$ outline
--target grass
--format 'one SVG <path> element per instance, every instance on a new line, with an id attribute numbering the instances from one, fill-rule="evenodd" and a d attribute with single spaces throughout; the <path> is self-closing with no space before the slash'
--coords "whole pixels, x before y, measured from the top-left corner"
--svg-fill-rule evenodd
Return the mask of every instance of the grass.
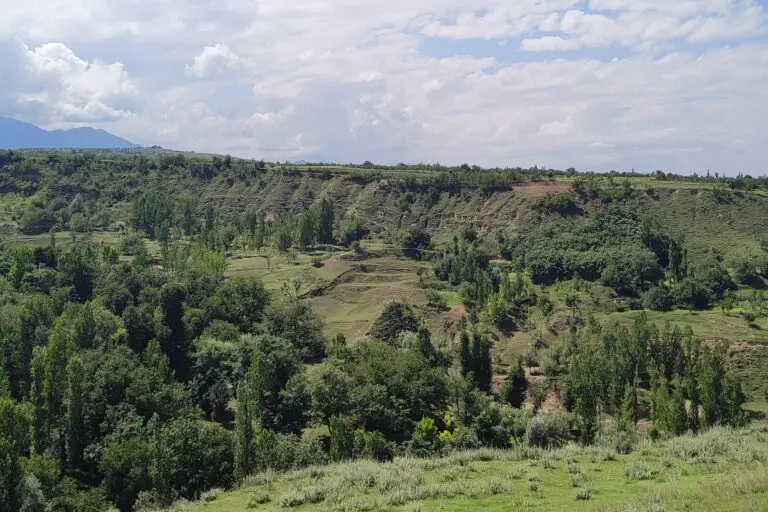
<path id="1" fill-rule="evenodd" d="M 517 447 L 507 451 L 484 449 L 433 459 L 396 458 L 391 464 L 360 461 L 306 469 L 280 475 L 255 476 L 247 481 L 243 488 L 191 506 L 192 512 L 220 512 L 245 509 L 266 511 L 289 510 L 440 510 L 461 512 L 475 510 L 501 511 L 518 510 L 689 510 L 691 506 L 701 511 L 740 510 L 766 510 L 768 502 L 768 429 L 765 424 L 757 424 L 740 431 L 718 428 L 696 437 L 683 437 L 655 443 L 644 441 L 633 454 L 607 457 L 605 448 L 569 446 L 553 451 Z M 552 462 L 545 465 L 541 463 L 544 458 Z M 578 486 L 573 483 L 578 474 Z"/>

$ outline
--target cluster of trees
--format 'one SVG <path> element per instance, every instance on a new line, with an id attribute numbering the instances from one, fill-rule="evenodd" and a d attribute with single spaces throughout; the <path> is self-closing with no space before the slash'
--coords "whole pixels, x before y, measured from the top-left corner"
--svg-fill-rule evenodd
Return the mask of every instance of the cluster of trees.
<path id="1" fill-rule="evenodd" d="M 325 351 L 320 321 L 307 305 L 293 296 L 273 298 L 258 280 L 223 280 L 223 266 L 194 264 L 151 268 L 145 264 L 119 263 L 116 249 L 79 242 L 60 248 L 3 247 L 0 251 L 0 462 L 0 502 L 14 510 L 104 510 L 112 504 L 129 511 L 137 500 L 163 502 L 176 497 L 195 498 L 209 488 L 227 486 L 233 482 L 235 450 L 230 404 L 238 382 L 259 350 L 295 352 L 297 363 L 318 359 Z"/>
<path id="2" fill-rule="evenodd" d="M 603 415 L 612 414 L 628 433 L 648 404 L 656 435 L 669 435 L 717 424 L 740 425 L 743 392 L 729 370 L 723 348 L 700 343 L 689 333 L 655 329 L 643 320 L 631 330 L 590 328 L 539 355 L 546 381 L 528 379 L 521 361 L 513 365 L 501 387 L 493 389 L 492 339 L 476 325 L 459 331 L 457 347 L 438 346 L 414 309 L 397 302 L 388 305 L 371 327 L 370 338 L 348 345 L 342 335 L 327 341 L 320 318 L 290 287 L 271 295 L 257 279 L 224 279 L 225 249 L 234 246 L 286 250 L 340 242 L 352 244 L 369 234 L 363 219 L 337 220 L 333 202 L 326 197 L 298 214 L 269 216 L 255 207 L 230 220 L 192 195 L 177 197 L 157 186 L 137 193 L 129 183 L 151 173 L 181 173 L 203 182 L 223 173 L 248 181 L 267 171 L 264 164 L 226 158 L 200 159 L 174 153 L 155 157 L 84 154 L 20 155 L 0 152 L 1 189 L 28 192 L 85 190 L 51 209 L 45 192 L 29 204 L 41 211 L 70 212 L 69 224 L 80 212 L 91 224 L 103 205 L 130 200 L 132 228 L 160 242 L 161 257 L 151 259 L 141 236 L 124 234 L 120 249 L 75 240 L 63 247 L 13 246 L 0 246 L 0 503 L 12 510 L 90 511 L 116 507 L 122 511 L 165 506 L 177 498 L 196 499 L 209 488 L 233 486 L 249 474 L 269 468 L 280 470 L 357 458 L 388 460 L 398 454 L 426 456 L 482 446 L 508 447 L 519 442 L 546 447 L 577 439 L 588 444 L 601 435 Z M 721 266 L 690 268 L 683 245 L 617 203 L 590 217 L 570 216 L 571 204 L 555 198 L 542 204 L 542 209 L 557 215 L 509 245 L 504 252 L 511 262 L 493 262 L 473 229 L 466 229 L 435 261 L 435 275 L 459 291 L 473 321 L 484 316 L 500 328 L 516 328 L 532 305 L 546 306 L 532 285 L 576 276 L 600 281 L 624 295 L 642 298 L 659 309 L 671 303 L 705 304 L 725 295 L 734 285 Z M 421 180 L 402 179 L 397 186 L 441 193 L 472 185 L 491 192 L 523 178 L 516 170 L 479 171 L 466 167 Z M 415 258 L 430 253 L 431 236 L 415 228 L 402 236 L 403 254 Z M 563 394 L 567 410 L 552 414 L 535 414 L 552 389 Z M 53 175 L 38 172 L 37 164 L 55 170 Z M 534 411 L 523 407 L 528 396 Z M 133 258 L 121 263 L 120 252 Z"/>
<path id="3" fill-rule="evenodd" d="M 121 510 L 164 505 L 179 497 L 194 499 L 211 487 L 230 487 L 250 473 L 267 468 L 282 469 L 361 457 L 386 460 L 401 452 L 423 456 L 485 445 L 503 447 L 519 442 L 551 447 L 574 437 L 589 443 L 599 430 L 601 413 L 616 413 L 647 390 L 659 434 L 680 432 L 680 395 L 702 414 L 686 413 L 686 429 L 718 423 L 739 424 L 742 395 L 737 381 L 729 374 L 722 350 L 697 343 L 691 336 L 674 331 L 658 333 L 647 324 L 572 341 L 547 371 L 553 383 L 563 388 L 569 413 L 539 416 L 521 408 L 527 390 L 539 403 L 548 393 L 527 379 L 521 364 L 514 365 L 501 389 L 494 392 L 490 338 L 474 329 L 459 333 L 458 350 L 436 346 L 412 307 L 392 302 L 373 326 L 370 340 L 348 345 L 342 336 L 326 341 L 321 322 L 308 305 L 288 288 L 278 297 L 268 293 L 257 279 L 223 280 L 222 269 L 212 266 L 155 267 L 119 262 L 114 249 L 78 242 L 63 248 L 6 247 L 0 254 L 0 465 L 0 499 L 14 509 L 101 510 L 113 504 Z M 321 425 L 327 433 L 308 437 L 304 432 Z M 506 295 L 514 284 L 501 282 L 498 298 Z M 629 417 L 637 418 L 640 408 L 633 406 Z"/>
<path id="4" fill-rule="evenodd" d="M 642 405 L 650 406 L 650 418 L 654 423 L 652 435 L 676 435 L 717 424 L 741 426 L 746 420 L 742 406 L 746 400 L 739 380 L 728 369 L 726 346 L 719 344 L 705 344 L 690 332 L 667 326 L 661 331 L 643 315 L 631 329 L 619 327 L 606 331 L 595 325 L 584 332 L 581 340 L 571 339 L 558 355 L 558 364 L 547 364 L 547 374 L 554 386 L 562 389 L 566 407 L 574 413 L 579 425 L 579 434 L 582 441 L 590 442 L 598 435 L 601 415 L 611 413 L 625 432 L 632 432 Z"/>
<path id="5" fill-rule="evenodd" d="M 475 230 L 467 229 L 462 232 L 461 237 L 455 236 L 452 245 L 441 254 L 434 262 L 434 274 L 439 280 L 447 282 L 457 289 L 471 318 L 476 319 L 483 317 L 499 328 L 505 330 L 515 330 L 525 320 L 527 309 L 537 304 L 537 295 L 528 278 L 519 270 L 515 271 L 508 263 L 492 264 L 489 252 L 480 245 Z"/>
<path id="6" fill-rule="evenodd" d="M 369 235 L 369 229 L 360 218 L 350 217 L 340 229 L 337 238 L 335 208 L 333 202 L 327 197 L 298 215 L 282 213 L 270 218 L 265 211 L 250 206 L 234 223 L 222 222 L 218 217 L 218 212 L 210 205 L 202 207 L 195 196 L 187 195 L 178 200 L 159 190 L 154 189 L 141 194 L 133 203 L 132 226 L 138 231 L 166 246 L 182 239 L 195 239 L 212 249 L 224 251 L 234 246 L 260 251 L 265 248 L 274 248 L 282 252 L 295 248 L 306 250 L 317 245 L 331 245 L 339 241 L 348 245 Z"/>

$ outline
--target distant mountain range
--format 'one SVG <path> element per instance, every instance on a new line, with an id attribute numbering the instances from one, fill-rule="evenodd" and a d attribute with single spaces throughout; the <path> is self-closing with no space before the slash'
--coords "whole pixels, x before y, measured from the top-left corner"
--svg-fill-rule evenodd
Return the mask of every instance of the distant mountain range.
<path id="1" fill-rule="evenodd" d="M 134 148 L 139 146 L 124 139 L 111 134 L 103 130 L 91 128 L 77 128 L 66 130 L 59 130 L 47 131 L 32 124 L 19 121 L 10 118 L 0 117 L 0 149 L 62 149 L 66 148 L 85 149 L 117 149 Z"/>

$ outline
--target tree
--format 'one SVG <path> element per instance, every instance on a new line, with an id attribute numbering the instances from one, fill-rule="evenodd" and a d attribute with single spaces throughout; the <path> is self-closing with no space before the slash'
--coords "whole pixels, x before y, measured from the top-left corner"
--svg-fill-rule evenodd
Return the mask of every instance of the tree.
<path id="1" fill-rule="evenodd" d="M 9 276 L 11 281 L 17 289 L 20 288 L 25 274 L 32 270 L 34 262 L 34 251 L 32 247 L 22 245 L 14 247 L 12 254 L 12 261 Z"/>
<path id="2" fill-rule="evenodd" d="M 410 442 L 408 446 L 408 452 L 417 457 L 429 457 L 434 455 L 439 452 L 441 445 L 438 429 L 433 418 L 428 417 L 424 417 L 417 424 Z"/>
<path id="3" fill-rule="evenodd" d="M 538 413 L 549 394 L 549 384 L 545 378 L 532 381 L 529 387 L 529 393 L 534 413 Z"/>
<path id="4" fill-rule="evenodd" d="M 251 352 L 251 359 L 247 374 L 248 391 L 254 410 L 259 410 L 261 427 L 277 431 L 295 433 L 296 429 L 300 430 L 304 425 L 294 423 L 291 408 L 283 401 L 286 397 L 284 392 L 291 378 L 301 370 L 298 352 L 288 340 L 267 335 L 256 338 L 245 334 L 242 339 Z"/>
<path id="5" fill-rule="evenodd" d="M 566 406 L 573 411 L 579 421 L 580 440 L 585 443 L 591 443 L 599 428 L 601 411 L 607 397 L 607 377 L 606 372 L 607 362 L 600 351 L 592 349 L 587 349 L 574 354 L 571 358 L 565 382 L 566 396 Z"/>
<path id="6" fill-rule="evenodd" d="M 691 310 L 700 310 L 708 308 L 712 299 L 712 294 L 711 289 L 707 287 L 704 283 L 697 279 L 690 277 L 685 277 L 678 285 L 675 290 L 675 301 L 679 304 L 685 306 Z"/>
<path id="7" fill-rule="evenodd" d="M 472 372 L 472 355 L 470 345 L 470 337 L 468 331 L 461 331 L 460 336 L 460 348 L 459 357 L 462 374 L 466 376 Z"/>
<path id="8" fill-rule="evenodd" d="M 148 423 L 147 428 L 150 436 L 149 447 L 150 464 L 148 469 L 151 485 L 157 497 L 158 505 L 165 506 L 169 505 L 173 500 L 173 491 L 170 480 L 171 461 L 171 453 L 162 432 L 160 420 L 157 415 L 153 415 Z"/>
<path id="9" fill-rule="evenodd" d="M 437 353 L 434 346 L 431 341 L 431 335 L 429 329 L 425 326 L 420 326 L 417 334 L 419 342 L 419 353 L 431 364 L 435 364 L 437 357 Z"/>
<path id="10" fill-rule="evenodd" d="M 249 398 L 250 392 L 247 382 L 243 381 L 238 387 L 237 394 L 237 407 L 235 415 L 236 424 L 235 431 L 235 442 L 234 475 L 236 481 L 241 482 L 249 475 L 253 466 L 253 456 L 252 452 L 254 412 L 252 408 L 251 398 Z"/>
<path id="11" fill-rule="evenodd" d="M 667 380 L 662 376 L 655 379 L 652 385 L 651 394 L 651 419 L 658 428 L 665 432 L 669 432 L 669 427 L 666 420 L 670 417 L 669 411 L 671 406 Z"/>
<path id="12" fill-rule="evenodd" d="M 618 424 L 619 431 L 628 432 L 633 431 L 637 420 L 637 393 L 634 384 L 626 386 L 619 411 Z"/>
<path id="13" fill-rule="evenodd" d="M 668 413 L 666 421 L 667 427 L 670 433 L 674 435 L 681 435 L 687 430 L 688 420 L 688 416 L 683 395 L 682 384 L 678 377 L 673 382 L 673 387 L 669 403 Z"/>
<path id="14" fill-rule="evenodd" d="M 601 279 L 605 285 L 614 288 L 619 294 L 634 296 L 643 291 L 647 290 L 649 286 L 658 282 L 663 278 L 663 272 L 654 253 L 644 247 L 625 252 L 612 258 L 605 267 L 601 275 Z"/>
<path id="15" fill-rule="evenodd" d="M 478 333 L 472 333 L 471 364 L 471 372 L 475 387 L 486 392 L 491 392 L 492 367 L 492 363 L 490 351 L 491 347 L 491 342 L 487 337 Z"/>
<path id="16" fill-rule="evenodd" d="M 332 201 L 326 197 L 322 199 L 317 216 L 317 235 L 316 237 L 319 243 L 324 244 L 333 244 L 335 240 L 333 235 L 334 217 L 334 205 Z"/>
<path id="17" fill-rule="evenodd" d="M 325 354 L 325 341 L 323 335 L 323 326 L 321 318 L 315 313 L 307 300 L 296 296 L 288 296 L 281 300 L 270 303 L 265 312 L 265 325 L 269 333 L 283 338 L 291 342 L 298 352 L 301 359 L 305 361 L 317 361 Z"/>
<path id="18" fill-rule="evenodd" d="M 41 454 L 45 452 L 51 444 L 48 417 L 48 412 L 45 388 L 45 370 L 47 365 L 46 358 L 47 355 L 45 347 L 35 347 L 33 353 L 31 367 L 31 375 L 32 379 L 30 397 L 30 401 L 32 405 L 32 447 L 36 453 Z"/>
<path id="19" fill-rule="evenodd" d="M 0 365 L 0 399 L 4 399 L 11 398 L 11 395 L 9 382 L 5 373 L 5 369 Z"/>
<path id="20" fill-rule="evenodd" d="M 118 263 L 119 259 L 119 252 L 114 247 L 110 246 L 105 246 L 102 250 L 102 260 L 105 264 L 110 265 L 114 265 Z"/>
<path id="21" fill-rule="evenodd" d="M 334 416 L 329 420 L 330 443 L 329 457 L 335 462 L 339 462 L 354 459 L 355 441 L 354 430 L 349 418 L 344 416 Z"/>
<path id="22" fill-rule="evenodd" d="M 347 246 L 351 245 L 353 242 L 362 240 L 368 236 L 371 230 L 367 227 L 362 219 L 353 216 L 348 219 L 341 231 L 341 242 Z"/>
<path id="23" fill-rule="evenodd" d="M 298 237 L 298 245 L 303 251 L 312 246 L 315 239 L 315 218 L 314 220 L 311 210 L 303 214 L 299 222 Z"/>
<path id="24" fill-rule="evenodd" d="M 187 294 L 186 288 L 181 283 L 171 282 L 163 285 L 160 290 L 158 312 L 155 330 L 158 336 L 162 350 L 168 356 L 171 368 L 178 379 L 185 381 L 190 377 L 189 355 L 184 323 L 184 304 Z"/>
<path id="25" fill-rule="evenodd" d="M 522 363 L 522 359 L 518 358 L 511 368 L 506 381 L 502 389 L 502 396 L 506 402 L 514 407 L 518 408 L 522 407 L 528 387 L 528 383 Z"/>
<path id="26" fill-rule="evenodd" d="M 669 255 L 668 257 L 670 270 L 675 281 L 679 282 L 687 275 L 687 269 L 685 265 L 686 254 L 687 252 L 684 248 L 682 243 L 679 240 L 672 238 L 669 243 Z"/>
<path id="27" fill-rule="evenodd" d="M 30 425 L 29 424 L 29 411 L 27 406 L 22 404 L 15 404 L 11 399 L 0 399 L 0 506 L 7 510 L 19 510 L 20 505 L 18 491 L 23 475 L 23 470 L 20 459 L 28 454 Z"/>
<path id="28" fill-rule="evenodd" d="M 234 278 L 226 281 L 219 285 L 214 295 L 205 302 L 205 309 L 210 312 L 211 317 L 236 325 L 244 333 L 252 332 L 256 329 L 258 324 L 262 321 L 265 309 L 270 302 L 270 294 L 259 279 L 251 278 Z"/>
<path id="29" fill-rule="evenodd" d="M 178 223 L 179 225 L 187 236 L 191 236 L 197 231 L 199 222 L 195 212 L 197 208 L 197 197 L 188 194 L 181 197 L 177 205 L 177 211 Z"/>
<path id="30" fill-rule="evenodd" d="M 67 384 L 65 396 L 66 414 L 65 424 L 67 461 L 70 469 L 76 471 L 82 468 L 84 444 L 86 438 L 83 409 L 84 405 L 83 387 L 84 373 L 83 365 L 79 357 L 72 357 L 67 367 Z"/>
<path id="31" fill-rule="evenodd" d="M 67 386 L 67 369 L 69 360 L 75 349 L 74 332 L 63 315 L 57 319 L 51 332 L 48 345 L 46 348 L 44 392 L 45 396 L 45 405 L 47 412 L 47 430 L 52 438 L 58 439 L 58 445 L 53 447 L 62 461 L 65 460 L 66 451 L 64 435 L 61 431 L 64 426 L 65 413 L 64 404 L 64 397 Z"/>
<path id="32" fill-rule="evenodd" d="M 331 429 L 331 418 L 348 414 L 350 406 L 350 392 L 353 384 L 349 376 L 333 361 L 327 361 L 313 369 L 309 374 L 309 386 L 312 408 L 316 416 Z"/>
<path id="33" fill-rule="evenodd" d="M 421 252 L 429 247 L 431 243 L 431 236 L 425 230 L 418 228 L 412 228 L 403 235 L 401 241 L 404 255 L 412 259 L 421 259 Z"/>
<path id="34" fill-rule="evenodd" d="M 71 285 L 71 293 L 73 298 L 79 302 L 86 302 L 92 298 L 93 294 L 96 269 L 96 265 L 98 257 L 94 246 L 84 243 L 75 243 L 62 252 L 59 258 L 59 262 L 58 269 Z"/>

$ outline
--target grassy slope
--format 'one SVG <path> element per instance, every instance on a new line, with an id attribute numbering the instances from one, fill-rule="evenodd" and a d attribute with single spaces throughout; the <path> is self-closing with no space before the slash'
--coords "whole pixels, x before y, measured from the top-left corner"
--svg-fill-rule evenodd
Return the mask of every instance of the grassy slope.
<path id="1" fill-rule="evenodd" d="M 366 172 L 339 168 L 332 173 L 271 171 L 258 178 L 230 183 L 222 175 L 207 182 L 189 178 L 159 179 L 150 175 L 149 179 L 176 195 L 192 190 L 205 203 L 216 203 L 224 219 L 237 217 L 250 205 L 257 205 L 269 212 L 294 211 L 312 204 L 327 194 L 335 200 L 339 220 L 354 214 L 366 219 L 373 228 L 375 236 L 394 242 L 397 231 L 412 225 L 426 226 L 437 243 L 449 240 L 462 226 L 473 225 L 482 232 L 509 234 L 535 222 L 537 216 L 530 208 L 531 199 L 551 191 L 561 191 L 563 183 L 540 183 L 486 196 L 477 190 L 467 190 L 454 196 L 442 194 L 436 204 L 429 206 L 424 195 L 402 193 L 386 179 L 370 181 L 360 179 Z M 725 204 L 718 203 L 711 191 L 712 185 L 680 182 L 659 182 L 646 178 L 632 178 L 633 185 L 640 191 L 653 186 L 654 194 L 640 193 L 637 202 L 638 210 L 657 218 L 663 226 L 684 236 L 691 260 L 697 261 L 719 255 L 727 262 L 758 253 L 758 238 L 768 223 L 768 199 L 754 192 Z M 312 300 L 315 307 L 325 318 L 328 334 L 343 333 L 351 340 L 364 334 L 387 300 L 407 300 L 419 306 L 425 305 L 424 291 L 418 287 L 417 264 L 400 258 L 384 256 L 369 263 L 372 269 L 363 272 L 360 266 L 335 287 Z M 696 334 L 706 337 L 721 337 L 738 344 L 744 354 L 739 363 L 749 380 L 748 388 L 756 398 L 767 391 L 768 346 L 760 344 L 764 339 L 763 330 L 748 329 L 745 322 L 713 311 L 696 315 L 680 312 L 652 315 L 661 324 L 668 320 L 693 327 Z M 263 279 L 269 288 L 278 289 L 287 281 L 299 280 L 302 292 L 327 283 L 356 265 L 333 257 L 320 270 L 311 266 L 312 257 L 327 258 L 327 254 L 298 256 L 296 266 L 290 256 L 273 256 L 268 269 L 266 259 L 253 254 L 233 254 L 227 275 L 254 275 Z M 499 360 L 503 365 L 510 362 L 533 340 L 530 332 L 519 332 L 511 336 L 501 336 L 496 345 Z M 597 311 L 606 322 L 630 322 L 634 313 L 609 313 L 609 300 L 597 293 L 598 306 L 594 297 L 584 297 L 584 311 Z M 0 200 L 0 223 L 12 227 L 11 211 L 23 203 L 24 197 L 8 194 Z M 427 323 L 438 332 L 442 332 L 446 321 L 450 322 L 451 313 L 439 315 L 427 310 Z M 29 237 L 13 233 L 4 238 L 17 243 L 48 244 L 48 235 Z M 113 231 L 91 233 L 93 241 L 118 245 L 119 235 Z M 127 220 L 128 204 L 120 203 L 113 207 L 113 221 Z M 106 187 L 109 176 L 92 176 L 92 187 Z M 458 297 L 446 292 L 445 297 L 460 317 Z M 58 233 L 57 243 L 64 246 L 72 240 L 68 233 Z M 441 337 L 451 338 L 449 331 Z"/>
<path id="2" fill-rule="evenodd" d="M 192 507 L 193 512 L 217 512 L 243 510 L 399 510 L 486 511 L 549 510 L 690 510 L 715 511 L 768 511 L 768 473 L 765 468 L 768 457 L 768 437 L 766 426 L 760 423 L 742 431 L 716 429 L 697 438 L 679 438 L 656 444 L 646 441 L 631 455 L 618 455 L 610 449 L 570 446 L 554 451 L 542 451 L 523 447 L 505 451 L 484 450 L 461 453 L 442 459 L 396 459 L 393 463 L 381 464 L 364 461 L 306 469 L 284 475 L 262 474 L 249 479 L 243 488 Z M 577 499 L 577 494 L 589 495 L 590 499 Z"/>

